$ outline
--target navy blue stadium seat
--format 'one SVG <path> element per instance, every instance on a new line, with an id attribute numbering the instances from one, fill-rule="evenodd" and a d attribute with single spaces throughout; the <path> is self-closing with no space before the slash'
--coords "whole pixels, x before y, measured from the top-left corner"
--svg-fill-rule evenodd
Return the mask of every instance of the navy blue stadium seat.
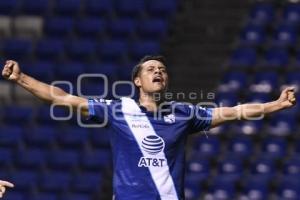
<path id="1" fill-rule="evenodd" d="M 260 73 L 256 73 L 254 79 L 255 77 L 255 83 L 265 83 L 269 84 L 275 89 L 278 84 L 278 78 L 279 78 L 277 73 L 275 72 L 262 72 Z"/>
<path id="2" fill-rule="evenodd" d="M 0 4 L 0 14 L 3 15 L 10 15 L 15 13 L 18 9 L 20 2 L 20 0 L 13 0 L 9 1 L 1 1 Z"/>
<path id="3" fill-rule="evenodd" d="M 30 15 L 44 15 L 48 13 L 50 6 L 50 0 L 25 0 L 27 1 L 23 1 L 21 7 L 21 12 Z"/>
<path id="4" fill-rule="evenodd" d="M 236 93 L 230 92 L 219 92 L 216 97 L 216 98 L 215 102 L 219 105 L 217 106 L 233 106 L 237 104 L 237 102 L 238 102 Z"/>
<path id="5" fill-rule="evenodd" d="M 86 17 L 80 19 L 75 22 L 76 23 L 75 28 L 76 32 L 78 33 L 80 37 L 89 38 L 96 38 L 102 36 L 105 32 L 107 28 L 106 26 L 107 26 L 106 20 L 98 17 Z"/>
<path id="6" fill-rule="evenodd" d="M 202 189 L 198 184 L 196 186 L 194 183 L 190 183 L 188 179 L 188 176 L 185 183 L 185 190 L 184 188 L 185 198 L 187 200 L 195 200 L 201 195 Z"/>
<path id="7" fill-rule="evenodd" d="M 50 193 L 44 192 L 40 192 L 37 194 L 35 194 L 31 196 L 30 197 L 31 200 L 57 200 L 59 199 L 57 194 Z"/>
<path id="8" fill-rule="evenodd" d="M 47 157 L 48 162 L 47 165 L 53 169 L 68 169 L 69 171 L 73 169 L 78 166 L 79 160 L 79 156 L 76 150 L 56 150 L 49 152 L 49 153 Z"/>
<path id="9" fill-rule="evenodd" d="M 59 14 L 62 15 L 71 16 L 75 16 L 79 13 L 81 6 L 81 0 L 56 0 L 54 6 L 54 11 Z"/>
<path id="10" fill-rule="evenodd" d="M 72 187 L 76 192 L 93 194 L 96 191 L 101 189 L 102 181 L 102 176 L 101 172 L 85 172 L 83 173 L 77 174 L 72 181 Z"/>
<path id="11" fill-rule="evenodd" d="M 118 73 L 120 80 L 131 80 L 131 73 L 133 66 L 137 65 L 135 64 L 137 63 L 132 61 L 127 63 L 126 63 L 118 68 Z M 137 60 L 140 58 L 136 57 L 135 60 Z"/>
<path id="12" fill-rule="evenodd" d="M 273 19 L 275 14 L 273 13 L 275 13 L 273 5 L 271 3 L 267 3 L 263 2 L 262 3 L 258 3 L 254 5 L 254 6 L 250 12 L 250 19 L 251 23 L 258 25 L 266 25 L 270 23 Z"/>
<path id="13" fill-rule="evenodd" d="M 160 45 L 158 42 L 149 40 L 151 41 L 146 40 L 148 41 L 141 41 L 132 43 L 130 48 L 130 52 L 131 56 L 135 59 L 139 59 L 144 56 L 148 54 L 152 55 L 156 55 L 160 53 Z"/>
<path id="14" fill-rule="evenodd" d="M 33 190 L 36 186 L 38 182 L 39 177 L 39 173 L 37 171 L 31 170 L 19 170 L 17 171 L 12 173 L 11 175 L 11 179 L 10 179 L 16 186 L 15 190 L 27 191 L 29 192 Z"/>
<path id="15" fill-rule="evenodd" d="M 298 50 L 297 50 L 295 59 L 295 63 L 293 63 L 297 69 L 299 69 L 300 63 L 300 51 Z"/>
<path id="16" fill-rule="evenodd" d="M 286 176 L 288 177 L 284 177 L 283 180 L 281 180 L 277 188 L 277 194 L 279 199 L 283 199 L 286 200 L 291 199 L 295 200 L 299 198 L 300 194 L 300 185 L 299 178 L 294 176 Z"/>
<path id="17" fill-rule="evenodd" d="M 51 116 L 51 111 L 50 107 L 45 105 L 46 106 L 40 106 L 37 111 L 36 120 L 40 125 L 59 125 L 59 122 L 62 122 L 55 119 L 57 118 L 66 117 L 70 114 L 70 110 L 67 108 L 56 106 L 54 107 L 52 112 L 53 116 Z M 64 88 L 60 85 L 57 87 L 59 87 L 66 91 L 67 92 L 69 92 L 68 88 Z M 53 118 L 54 117 L 56 118 Z"/>
<path id="18" fill-rule="evenodd" d="M 98 50 L 99 54 L 98 54 L 101 60 L 110 61 L 119 60 L 123 58 L 128 50 L 128 42 L 124 40 L 119 40 L 118 39 L 114 40 L 104 41 L 104 42 L 99 44 Z"/>
<path id="19" fill-rule="evenodd" d="M 278 47 L 289 47 L 294 46 L 297 41 L 297 31 L 292 27 L 284 25 L 282 25 L 278 27 L 274 34 L 273 38 L 272 45 Z"/>
<path id="20" fill-rule="evenodd" d="M 122 96 L 126 97 L 124 96 L 129 96 L 134 95 L 136 91 L 135 88 L 136 87 L 134 87 L 130 84 L 120 84 L 116 86 L 115 89 L 115 94 L 120 97 Z"/>
<path id="21" fill-rule="evenodd" d="M 246 137 L 242 137 L 241 136 L 234 138 L 230 140 L 228 147 L 229 152 L 228 153 L 229 155 L 233 155 L 233 157 L 242 158 L 240 159 L 245 159 L 251 156 L 253 152 L 253 144 L 250 138 Z"/>
<path id="22" fill-rule="evenodd" d="M 210 129 L 208 133 L 211 134 L 215 135 L 219 135 L 224 133 L 232 129 L 229 128 L 232 127 L 228 124 L 224 124 L 219 126 L 218 126 Z"/>
<path id="23" fill-rule="evenodd" d="M 83 95 L 88 96 L 103 96 L 103 98 L 105 98 L 104 95 L 105 95 L 105 91 L 107 91 L 104 84 L 100 82 L 99 83 L 97 82 L 88 82 L 81 85 L 81 91 Z"/>
<path id="24" fill-rule="evenodd" d="M 16 161 L 16 162 L 18 166 L 24 169 L 42 169 L 44 166 L 46 162 L 46 150 L 35 148 L 30 148 L 32 149 L 23 150 L 18 152 L 18 157 Z M 43 133 L 38 133 L 41 134 L 45 134 Z"/>
<path id="25" fill-rule="evenodd" d="M 149 19 L 141 21 L 138 23 L 137 32 L 141 39 L 151 39 L 155 40 L 159 39 L 163 39 L 166 37 L 168 29 L 168 24 L 166 20 L 162 19 Z"/>
<path id="26" fill-rule="evenodd" d="M 56 67 L 57 76 L 61 79 L 67 81 L 76 81 L 78 76 L 84 73 L 84 70 L 85 66 L 82 62 L 72 61 L 68 61 L 70 62 L 60 63 L 59 63 Z"/>
<path id="27" fill-rule="evenodd" d="M 75 193 L 73 193 L 69 195 L 64 195 L 59 199 L 62 200 L 90 200 L 91 198 L 89 194 Z"/>
<path id="28" fill-rule="evenodd" d="M 16 122 L 19 124 L 24 125 L 30 123 L 33 118 L 33 109 L 30 107 L 23 106 L 19 106 L 13 105 L 15 106 L 8 106 L 4 108 L 5 114 L 5 116 L 3 120 L 7 125 L 11 124 L 15 124 Z"/>
<path id="29" fill-rule="evenodd" d="M 177 8 L 177 1 L 175 0 L 166 0 L 162 1 L 158 0 L 150 0 L 152 1 L 147 1 L 147 9 L 148 13 L 150 16 L 159 17 L 168 17 L 172 16 L 175 12 Z"/>
<path id="30" fill-rule="evenodd" d="M 191 184 L 198 185 L 204 181 L 206 181 L 210 174 L 210 164 L 208 160 L 204 159 L 202 159 L 192 158 L 187 164 L 187 176 L 186 181 L 190 183 Z"/>
<path id="31" fill-rule="evenodd" d="M 27 59 L 30 57 L 33 50 L 33 46 L 31 41 L 23 39 L 7 39 L 9 40 L 4 40 L 4 41 L 1 46 L 1 48 L 4 54 L 4 57 L 7 59 L 11 59 L 22 60 Z"/>
<path id="32" fill-rule="evenodd" d="M 45 20 L 44 30 L 46 35 L 51 37 L 62 38 L 70 36 L 74 29 L 74 19 L 73 19 L 70 17 L 53 17 Z"/>
<path id="33" fill-rule="evenodd" d="M 35 51 L 35 55 L 40 59 L 52 60 L 56 60 L 60 58 L 63 54 L 64 53 L 65 43 L 64 41 L 60 39 L 46 38 L 47 39 L 43 39 L 39 40 L 36 46 Z"/>
<path id="34" fill-rule="evenodd" d="M 114 20 L 113 20 L 109 23 L 108 27 L 109 26 L 110 35 L 115 38 L 130 38 L 136 31 L 137 27 L 137 23 L 135 19 L 129 18 L 119 18 Z"/>
<path id="35" fill-rule="evenodd" d="M 271 100 L 270 95 L 266 93 L 257 93 L 253 92 L 255 93 L 249 93 L 246 99 L 247 99 L 247 102 L 252 103 L 263 103 L 267 102 Z"/>
<path id="36" fill-rule="evenodd" d="M 69 172 L 67 171 L 63 172 L 59 171 L 49 171 L 41 175 L 41 177 L 39 185 L 40 190 L 44 192 L 58 193 L 67 191 L 70 188 L 71 184 L 71 180 L 72 178 Z"/>
<path id="37" fill-rule="evenodd" d="M 86 14 L 93 16 L 101 16 L 110 14 L 113 9 L 113 1 L 109 0 L 100 0 L 102 1 L 96 0 L 87 0 L 85 1 L 84 2 L 84 10 Z"/>
<path id="38" fill-rule="evenodd" d="M 285 83 L 288 85 L 294 85 L 296 87 L 300 87 L 298 86 L 300 83 L 300 72 L 298 71 L 292 71 L 294 72 L 290 72 L 285 75 Z"/>
<path id="39" fill-rule="evenodd" d="M 118 80 L 118 69 L 119 69 L 117 64 L 113 61 L 104 61 L 100 63 L 97 62 L 93 62 L 88 65 L 86 69 L 86 71 L 90 73 L 101 74 L 105 75 L 108 79 L 109 81 Z"/>
<path id="40" fill-rule="evenodd" d="M 128 16 L 135 17 L 141 15 L 145 9 L 145 1 L 143 0 L 116 0 L 116 8 L 118 15 L 124 17 Z"/>
<path id="41" fill-rule="evenodd" d="M 289 55 L 287 51 L 283 49 L 270 48 L 266 53 L 264 58 L 267 66 L 265 67 L 286 67 L 289 61 Z"/>
<path id="42" fill-rule="evenodd" d="M 83 39 L 79 40 L 69 41 L 66 45 L 66 53 L 71 60 L 76 61 L 87 61 L 92 59 L 95 54 L 96 49 L 96 45 L 94 41 L 86 39 Z"/>
<path id="43" fill-rule="evenodd" d="M 280 159 L 285 157 L 286 153 L 287 144 L 285 140 L 278 138 L 268 138 L 264 140 L 262 146 L 262 156 L 263 156 L 269 159 Z"/>
<path id="44" fill-rule="evenodd" d="M 24 200 L 28 199 L 26 197 L 26 193 L 21 191 L 7 191 L 5 194 L 5 199 L 10 200 Z"/>
<path id="45" fill-rule="evenodd" d="M 257 120 L 250 120 L 241 122 L 237 124 L 235 132 L 239 134 L 248 135 L 256 135 L 260 133 L 259 131 L 260 131 L 264 124 L 262 120 L 261 120 L 255 119 Z"/>
<path id="46" fill-rule="evenodd" d="M 91 171 L 98 171 L 107 167 L 111 165 L 112 159 L 110 150 L 100 149 L 89 152 L 85 152 L 81 155 L 80 162 L 81 165 L 84 170 Z"/>
<path id="47" fill-rule="evenodd" d="M 198 155 L 199 157 L 208 158 L 215 156 L 217 156 L 220 152 L 220 140 L 219 142 L 218 138 L 214 137 L 211 136 L 207 138 L 203 136 L 196 140 L 194 151 L 195 151 L 195 156 Z"/>
<path id="48" fill-rule="evenodd" d="M 237 71 L 232 71 L 228 72 L 223 75 L 223 79 L 220 86 L 219 87 L 219 91 L 222 92 L 227 92 L 238 91 L 246 87 L 248 77 L 247 79 L 247 77 L 246 73 Z"/>
<path id="49" fill-rule="evenodd" d="M 0 164 L 2 167 L 11 165 L 13 163 L 14 159 L 13 149 L 12 151 L 8 146 L 7 148 L 3 147 L 1 148 L 0 149 Z"/>
<path id="50" fill-rule="evenodd" d="M 0 142 L 0 146 L 3 147 L 9 147 L 13 148 L 20 146 L 20 145 L 22 141 L 23 132 L 21 127 L 13 126 L 3 126 L 1 127 Z"/>
<path id="51" fill-rule="evenodd" d="M 274 179 L 275 171 L 275 167 L 274 163 L 271 159 L 265 158 L 257 158 L 251 165 L 251 175 L 252 177 L 260 179 L 260 182 L 263 183 L 269 183 L 269 182 L 273 177 Z"/>
<path id="52" fill-rule="evenodd" d="M 223 179 L 225 179 L 230 182 L 235 182 L 239 180 L 241 178 L 243 170 L 242 168 L 242 164 L 241 160 L 234 158 L 233 159 L 230 155 L 229 158 L 225 158 L 219 161 L 218 166 L 218 175 L 214 178 L 217 178 L 218 179 L 221 175 Z"/>
<path id="53" fill-rule="evenodd" d="M 283 11 L 283 18 L 285 23 L 289 25 L 298 26 L 298 25 L 300 21 L 300 5 L 296 3 L 290 3 L 286 5 Z"/>
<path id="54" fill-rule="evenodd" d="M 262 45 L 265 41 L 266 40 L 266 36 L 264 28 L 260 26 L 249 24 L 251 25 L 246 26 L 242 31 L 240 35 L 240 37 L 241 45 L 248 46 L 253 46 L 253 47 Z"/>
<path id="55" fill-rule="evenodd" d="M 227 180 L 220 177 L 219 178 L 215 178 L 213 183 L 209 188 L 209 194 L 211 195 L 212 199 L 216 199 L 221 200 L 221 199 L 225 200 L 236 199 L 234 198 L 235 194 L 235 188 L 233 182 L 231 182 Z"/>
<path id="56" fill-rule="evenodd" d="M 256 61 L 257 57 L 255 49 L 251 48 L 248 48 L 242 47 L 237 49 L 236 49 L 233 53 L 230 59 L 230 65 L 238 67 L 250 67 L 256 64 Z"/>
<path id="57" fill-rule="evenodd" d="M 243 193 L 246 198 L 246 199 L 261 200 L 268 199 L 268 195 L 269 191 L 268 186 L 265 182 L 261 182 L 259 178 L 255 177 L 256 176 L 252 177 L 250 175 L 245 181 L 245 183 L 243 187 Z"/>
<path id="58" fill-rule="evenodd" d="M 64 129 L 62 133 L 58 134 L 58 141 L 62 148 L 82 148 L 87 142 L 88 137 L 88 133 L 86 129 L 81 128 L 77 126 L 73 127 L 69 127 Z"/>
<path id="59" fill-rule="evenodd" d="M 256 73 L 254 77 L 254 81 L 250 88 L 249 88 L 251 92 L 258 93 L 269 93 L 273 91 L 274 89 L 278 87 L 278 80 L 279 78 L 277 73 L 275 72 L 269 72 L 265 71 L 265 72 Z"/>
<path id="60" fill-rule="evenodd" d="M 279 115 L 279 116 L 274 115 L 270 120 L 269 124 L 269 128 L 268 132 L 274 135 L 283 136 L 289 135 L 294 133 L 296 130 L 296 119 L 292 116 Z"/>
<path id="61" fill-rule="evenodd" d="M 55 141 L 57 140 L 56 137 L 56 131 L 54 127 L 52 126 L 47 126 L 39 125 L 39 126 L 25 132 L 25 142 L 29 144 L 30 146 L 35 147 L 40 147 L 46 149 L 47 149 L 53 146 Z"/>
<path id="62" fill-rule="evenodd" d="M 300 175 L 300 159 L 298 153 L 295 153 L 292 157 L 284 161 L 283 167 L 283 171 L 285 175 L 287 175 L 296 176 L 296 177 Z"/>
<path id="63" fill-rule="evenodd" d="M 295 157 L 298 156 L 296 155 L 300 153 L 300 140 L 299 139 L 295 141 L 295 145 L 294 150 L 296 152 Z"/>

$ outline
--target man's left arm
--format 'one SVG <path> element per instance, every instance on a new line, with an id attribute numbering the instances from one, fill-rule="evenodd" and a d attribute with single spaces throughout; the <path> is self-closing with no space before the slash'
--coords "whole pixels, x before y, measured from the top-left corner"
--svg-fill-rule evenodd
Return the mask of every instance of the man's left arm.
<path id="1" fill-rule="evenodd" d="M 218 126 L 224 123 L 229 121 L 240 120 L 249 120 L 260 119 L 264 117 L 265 115 L 282 110 L 283 109 L 289 108 L 296 104 L 296 100 L 295 95 L 293 87 L 288 87 L 282 91 L 280 97 L 275 101 L 264 103 L 243 104 L 232 107 L 221 107 L 213 109 L 212 117 L 211 128 Z"/>

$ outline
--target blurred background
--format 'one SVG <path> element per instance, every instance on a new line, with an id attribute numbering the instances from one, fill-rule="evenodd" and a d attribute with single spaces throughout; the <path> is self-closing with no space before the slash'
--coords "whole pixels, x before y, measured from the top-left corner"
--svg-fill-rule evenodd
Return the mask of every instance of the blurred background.
<path id="1" fill-rule="evenodd" d="M 300 55 L 298 38 L 300 22 L 300 3 L 296 0 L 276 0 L 272 1 L 236 0 L 224 1 L 202 0 L 0 0 L 0 62 L 2 66 L 7 58 L 18 61 L 22 70 L 37 79 L 47 83 L 59 80 L 66 80 L 73 84 L 71 88 L 65 83 L 57 84 L 70 93 L 77 94 L 76 78 L 83 73 L 102 73 L 108 76 L 109 92 L 115 80 L 130 80 L 131 68 L 146 54 L 162 54 L 166 56 L 171 77 L 171 92 L 197 92 L 197 99 L 179 99 L 195 103 L 207 100 L 207 92 L 212 92 L 216 95 L 210 100 L 226 107 L 247 102 L 266 102 L 277 98 L 282 88 L 287 85 L 295 85 L 298 90 L 300 79 Z M 19 87 L 1 79 L 0 84 L 0 179 L 11 181 L 16 185 L 13 190 L 8 190 L 4 199 L 11 200 L 102 200 L 112 199 L 112 170 L 109 134 L 105 129 L 85 129 L 78 126 L 76 116 L 66 121 L 53 121 L 50 116 L 50 108 Z M 293 108 L 270 116 L 264 120 L 238 122 L 213 129 L 208 134 L 208 138 L 203 134 L 193 136 L 188 144 L 186 187 L 185 191 L 187 200 L 209 199 L 256 199 L 300 199 L 300 141 L 298 133 L 299 129 L 299 104 Z M 99 95 L 103 89 L 104 81 L 96 78 L 84 78 L 80 93 L 87 95 Z M 69 117 L 71 111 L 55 107 L 54 112 L 55 117 Z M 130 94 L 130 88 L 120 84 L 116 89 L 117 94 L 122 95 Z M 110 91 L 105 98 L 113 98 Z"/>

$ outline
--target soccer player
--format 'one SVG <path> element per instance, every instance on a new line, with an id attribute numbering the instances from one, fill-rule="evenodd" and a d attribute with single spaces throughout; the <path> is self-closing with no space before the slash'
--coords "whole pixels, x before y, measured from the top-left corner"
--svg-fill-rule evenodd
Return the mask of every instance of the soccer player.
<path id="1" fill-rule="evenodd" d="M 0 180 L 0 198 L 2 198 L 6 190 L 6 187 L 10 187 L 11 188 L 15 186 L 11 183 L 6 181 L 4 181 Z"/>
<path id="2" fill-rule="evenodd" d="M 132 74 L 133 83 L 139 89 L 139 99 L 123 98 L 116 100 L 94 99 L 87 99 L 69 94 L 58 88 L 41 82 L 21 72 L 20 68 L 17 62 L 11 60 L 7 61 L 2 72 L 3 77 L 18 84 L 39 98 L 52 103 L 72 106 L 80 110 L 81 114 L 99 122 L 107 121 L 107 128 L 111 130 L 110 134 L 113 154 L 114 173 L 113 178 L 114 200 L 171 200 L 184 199 L 184 180 L 185 146 L 187 137 L 192 133 L 207 130 L 229 121 L 245 119 L 251 119 L 291 107 L 295 104 L 296 100 L 293 87 L 289 87 L 283 90 L 279 98 L 272 102 L 252 104 L 244 104 L 231 107 L 204 108 L 186 103 L 166 102 L 157 98 L 157 94 L 162 94 L 166 91 L 168 84 L 168 74 L 164 58 L 160 56 L 145 56 L 134 68 Z"/>

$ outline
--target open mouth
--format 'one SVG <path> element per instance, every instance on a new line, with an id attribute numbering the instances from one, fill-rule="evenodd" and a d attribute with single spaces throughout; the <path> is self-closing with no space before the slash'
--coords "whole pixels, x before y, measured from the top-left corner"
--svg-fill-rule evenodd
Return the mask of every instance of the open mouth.
<path id="1" fill-rule="evenodd" d="M 163 81 L 162 77 L 155 77 L 152 82 L 157 83 L 155 82 L 161 83 Z"/>

